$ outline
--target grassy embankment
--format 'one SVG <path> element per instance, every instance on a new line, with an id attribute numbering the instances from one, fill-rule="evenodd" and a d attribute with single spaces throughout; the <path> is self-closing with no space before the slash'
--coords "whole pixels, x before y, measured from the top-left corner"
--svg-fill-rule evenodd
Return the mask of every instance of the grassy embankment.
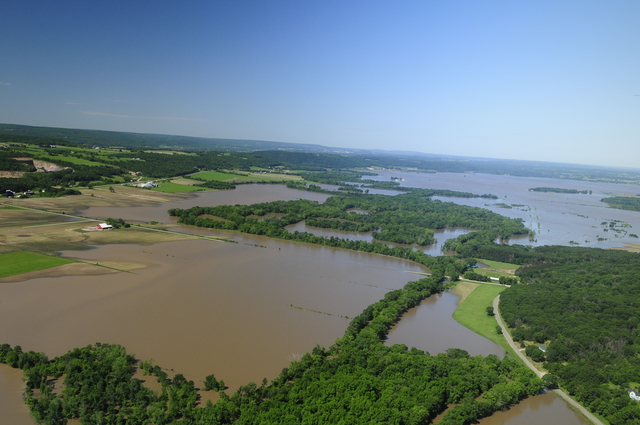
<path id="1" fill-rule="evenodd" d="M 487 315 L 486 308 L 492 306 L 494 298 L 507 288 L 505 287 L 496 285 L 475 283 L 467 281 L 460 281 L 452 291 L 461 297 L 460 304 L 453 314 L 453 318 L 464 326 L 481 335 L 504 348 L 513 358 L 518 358 L 509 345 L 503 335 L 497 333 L 496 329 L 497 323 L 494 317 Z M 512 264 L 483 260 L 479 260 L 493 269 L 498 270 L 511 271 L 512 274 L 519 266 Z M 507 275 L 504 271 L 502 275 Z"/>

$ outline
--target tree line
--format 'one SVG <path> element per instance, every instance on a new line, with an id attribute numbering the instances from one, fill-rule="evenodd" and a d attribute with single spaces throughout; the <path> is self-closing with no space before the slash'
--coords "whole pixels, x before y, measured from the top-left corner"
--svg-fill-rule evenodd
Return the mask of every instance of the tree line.
<path id="1" fill-rule="evenodd" d="M 601 199 L 601 202 L 607 203 L 610 207 L 615 208 L 636 211 L 640 211 L 640 197 L 636 196 L 635 197 L 629 196 L 615 196 Z"/>

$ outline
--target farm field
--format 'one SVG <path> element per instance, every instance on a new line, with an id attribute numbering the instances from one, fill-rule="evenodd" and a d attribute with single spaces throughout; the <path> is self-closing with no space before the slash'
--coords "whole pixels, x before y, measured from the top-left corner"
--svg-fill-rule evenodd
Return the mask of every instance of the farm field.
<path id="1" fill-rule="evenodd" d="M 26 251 L 15 251 L 6 253 L 0 254 L 0 278 L 54 267 L 74 262 L 74 260 Z"/>

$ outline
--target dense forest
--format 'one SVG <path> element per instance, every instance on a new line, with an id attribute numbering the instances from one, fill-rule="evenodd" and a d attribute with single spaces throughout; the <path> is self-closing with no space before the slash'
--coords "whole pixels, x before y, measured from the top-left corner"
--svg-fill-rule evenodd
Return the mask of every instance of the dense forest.
<path id="1" fill-rule="evenodd" d="M 640 268 L 640 255 L 623 251 L 593 249 L 589 248 L 545 247 L 533 250 L 541 253 L 540 257 L 520 268 L 517 273 L 521 280 L 529 284 L 510 288 L 501 295 L 500 310 L 506 322 L 513 330 L 512 335 L 515 340 L 549 344 L 542 360 L 546 358 L 545 369 L 558 377 L 562 386 L 592 411 L 604 416 L 613 424 L 627 424 L 640 422 L 639 404 L 628 397 L 627 388 L 638 386 L 640 374 L 640 287 L 637 280 L 637 272 Z"/>
<path id="2" fill-rule="evenodd" d="M 264 378 L 261 385 L 248 383 L 229 396 L 223 391 L 218 402 L 200 406 L 196 384 L 179 373 L 170 378 L 166 371 L 151 362 L 141 362 L 142 371 L 155 377 L 162 386 L 159 392 L 152 391 L 135 378 L 135 358 L 118 345 L 100 344 L 75 349 L 50 361 L 43 353 L 23 352 L 20 346 L 0 345 L 0 362 L 23 369 L 26 383 L 26 401 L 37 423 L 53 425 L 65 425 L 68 419 L 79 418 L 82 424 L 209 424 L 363 424 L 395 423 L 400 424 L 429 424 L 439 413 L 446 412 L 440 425 L 470 424 L 541 390 L 543 382 L 528 369 L 513 359 L 500 360 L 496 355 L 471 357 L 465 350 L 453 349 L 435 356 L 403 345 L 386 346 L 382 341 L 403 313 L 442 288 L 442 274 L 406 284 L 403 289 L 393 291 L 352 320 L 343 337 L 327 349 L 318 346 L 288 367 L 270 383 Z M 205 386 L 222 387 L 212 373 L 205 381 Z M 58 380 L 64 380 L 61 395 L 52 389 Z"/>

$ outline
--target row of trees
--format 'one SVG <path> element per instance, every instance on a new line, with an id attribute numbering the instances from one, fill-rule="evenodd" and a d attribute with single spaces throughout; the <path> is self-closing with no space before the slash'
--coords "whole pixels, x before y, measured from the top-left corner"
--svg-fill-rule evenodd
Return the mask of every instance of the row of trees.
<path id="1" fill-rule="evenodd" d="M 549 187 L 537 187 L 533 188 L 530 188 L 529 191 L 542 192 L 560 193 L 565 194 L 590 194 L 593 192 L 590 190 L 581 190 L 581 191 L 574 189 L 569 189 Z"/>
<path id="2" fill-rule="evenodd" d="M 616 196 L 614 197 L 604 198 L 600 201 L 607 203 L 610 207 L 615 208 L 636 211 L 640 211 L 640 197 L 622 196 Z"/>

